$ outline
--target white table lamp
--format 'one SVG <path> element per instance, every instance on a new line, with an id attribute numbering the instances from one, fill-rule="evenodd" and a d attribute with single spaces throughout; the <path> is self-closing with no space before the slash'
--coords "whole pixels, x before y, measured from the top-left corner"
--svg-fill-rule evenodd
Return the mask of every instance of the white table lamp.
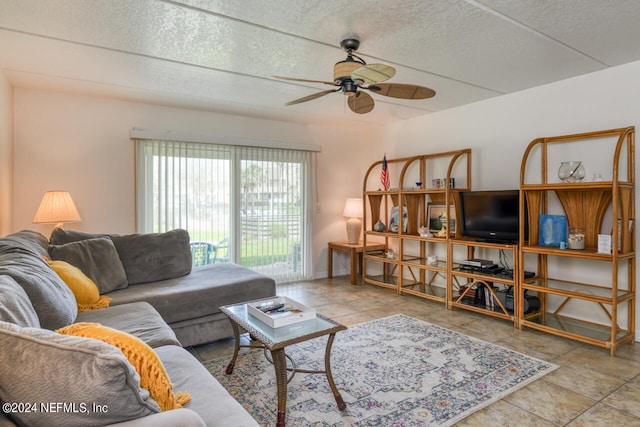
<path id="1" fill-rule="evenodd" d="M 346 201 L 343 216 L 349 218 L 346 223 L 347 235 L 349 244 L 358 244 L 360 240 L 361 229 L 362 225 L 361 219 L 363 216 L 363 200 L 360 198 L 348 198 Z"/>
<path id="2" fill-rule="evenodd" d="M 76 222 L 81 220 L 79 213 L 70 195 L 67 191 L 47 191 L 43 197 L 32 223 L 55 223 L 56 227 L 62 227 L 64 222 Z"/>

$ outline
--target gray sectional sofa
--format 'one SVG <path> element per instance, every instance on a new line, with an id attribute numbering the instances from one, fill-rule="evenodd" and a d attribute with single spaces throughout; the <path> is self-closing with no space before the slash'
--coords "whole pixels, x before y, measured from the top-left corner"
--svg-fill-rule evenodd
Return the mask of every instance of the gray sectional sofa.
<path id="1" fill-rule="evenodd" d="M 218 306 L 275 295 L 275 284 L 272 279 L 234 264 L 218 264 L 192 269 L 188 234 L 183 230 L 154 234 L 100 235 L 56 229 L 49 240 L 37 232 L 24 231 L 0 238 L 0 399 L 3 405 L 0 414 L 0 425 L 67 426 L 100 426 L 104 425 L 149 426 L 256 425 L 254 420 L 183 346 L 204 343 L 233 335 L 228 320 L 218 311 Z M 119 349 L 96 339 L 58 334 L 55 330 L 77 322 L 95 322 L 133 335 L 150 346 L 163 364 L 174 386 L 173 391 L 188 391 L 192 398 L 183 408 L 162 412 L 147 390 L 139 386 L 139 376 Z M 101 293 L 112 298 L 110 307 L 78 313 L 75 296 L 45 261 L 44 257 L 63 260 L 77 266 L 98 285 Z M 55 402 L 54 411 L 42 413 Z"/>

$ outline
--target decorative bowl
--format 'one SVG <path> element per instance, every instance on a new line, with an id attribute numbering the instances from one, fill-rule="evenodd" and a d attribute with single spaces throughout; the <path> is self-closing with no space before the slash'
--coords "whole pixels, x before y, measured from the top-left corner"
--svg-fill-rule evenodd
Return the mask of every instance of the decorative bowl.
<path id="1" fill-rule="evenodd" d="M 585 176 L 585 169 L 582 161 L 565 161 L 567 162 L 562 162 L 558 170 L 558 177 L 564 182 L 574 182 L 581 181 Z"/>

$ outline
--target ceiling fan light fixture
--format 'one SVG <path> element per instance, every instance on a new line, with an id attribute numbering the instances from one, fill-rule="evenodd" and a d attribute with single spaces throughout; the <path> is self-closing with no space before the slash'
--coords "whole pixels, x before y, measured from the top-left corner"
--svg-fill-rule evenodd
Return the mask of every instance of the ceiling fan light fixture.
<path id="1" fill-rule="evenodd" d="M 349 79 L 344 79 L 342 84 L 343 92 L 346 96 L 354 96 L 356 95 L 358 86 L 357 83 Z"/>

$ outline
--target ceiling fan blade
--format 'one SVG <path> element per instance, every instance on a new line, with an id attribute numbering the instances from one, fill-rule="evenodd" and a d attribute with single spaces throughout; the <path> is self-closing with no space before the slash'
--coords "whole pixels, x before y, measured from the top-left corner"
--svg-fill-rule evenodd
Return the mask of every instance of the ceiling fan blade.
<path id="1" fill-rule="evenodd" d="M 351 75 L 352 80 L 362 80 L 366 84 L 375 84 L 383 82 L 394 76 L 396 71 L 395 68 L 385 64 L 368 64 L 354 70 Z"/>
<path id="2" fill-rule="evenodd" d="M 319 83 L 334 86 L 338 85 L 334 82 L 323 81 L 319 80 L 307 79 L 291 77 L 282 76 L 276 75 L 272 75 L 273 79 L 274 78 L 285 80 L 304 82 Z"/>
<path id="3" fill-rule="evenodd" d="M 366 88 L 380 95 L 403 99 L 424 99 L 433 97 L 436 93 L 435 91 L 429 88 L 417 85 L 394 83 L 383 83 L 373 85 Z"/>
<path id="4" fill-rule="evenodd" d="M 328 94 L 331 93 L 339 91 L 341 89 L 336 89 L 327 90 L 320 92 L 304 97 L 288 102 L 284 105 L 288 106 L 297 104 L 316 99 Z"/>
<path id="5" fill-rule="evenodd" d="M 375 103 L 373 99 L 369 94 L 358 91 L 355 96 L 351 96 L 347 97 L 347 102 L 350 109 L 354 112 L 358 114 L 364 114 L 369 112 L 373 110 Z"/>

